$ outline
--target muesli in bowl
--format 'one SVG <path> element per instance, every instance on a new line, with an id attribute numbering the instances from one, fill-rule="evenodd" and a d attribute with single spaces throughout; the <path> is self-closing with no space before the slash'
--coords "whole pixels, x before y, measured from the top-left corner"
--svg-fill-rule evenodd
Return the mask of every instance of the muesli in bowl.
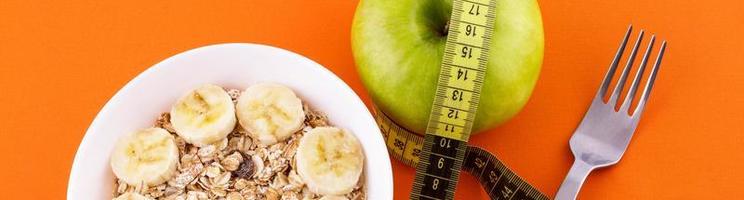
<path id="1" fill-rule="evenodd" d="M 298 98 L 292 90 L 283 85 L 272 83 L 258 83 L 242 91 L 206 84 L 188 92 L 173 105 L 169 113 L 163 113 L 156 121 L 153 127 L 137 130 L 118 139 L 111 154 L 111 168 L 115 175 L 113 196 L 118 199 L 266 199 L 366 199 L 363 178 L 364 155 L 360 142 L 347 130 L 331 126 L 325 115 L 312 109 Z"/>

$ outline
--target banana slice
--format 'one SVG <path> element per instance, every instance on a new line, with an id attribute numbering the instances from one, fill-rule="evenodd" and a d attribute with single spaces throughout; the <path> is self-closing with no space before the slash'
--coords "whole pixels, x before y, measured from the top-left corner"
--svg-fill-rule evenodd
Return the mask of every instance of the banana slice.
<path id="1" fill-rule="evenodd" d="M 234 129 L 237 122 L 235 114 L 235 107 L 228 93 L 221 87 L 209 84 L 205 84 L 191 91 L 181 98 L 173 105 L 170 113 L 171 117 L 171 123 L 177 134 L 189 143 L 199 147 L 206 146 L 224 139 Z"/>
<path id="2" fill-rule="evenodd" d="M 127 192 L 113 199 L 114 200 L 154 200 L 151 198 L 149 198 L 142 195 L 138 193 L 128 192 Z"/>
<path id="3" fill-rule="evenodd" d="M 158 185 L 168 180 L 177 173 L 177 167 L 179 160 L 179 152 L 173 136 L 168 132 L 161 128 L 146 128 L 124 136 L 118 140 L 114 147 L 111 158 L 111 166 L 114 173 L 118 178 L 131 185 L 139 185 L 143 183 L 150 186 Z"/>
<path id="4" fill-rule="evenodd" d="M 295 159 L 298 173 L 311 191 L 319 194 L 328 195 L 342 195 L 351 192 L 358 182 L 363 169 L 364 156 L 359 142 L 356 137 L 349 133 L 345 130 L 333 127 L 317 127 L 308 132 L 300 141 Z"/>
<path id="5" fill-rule="evenodd" d="M 324 196 L 317 200 L 350 200 L 344 196 L 331 195 L 327 195 L 325 196 Z"/>
<path id="6" fill-rule="evenodd" d="M 247 88 L 241 95 L 238 100 L 236 106 L 239 123 L 255 138 L 265 145 L 271 145 L 286 139 L 301 128 L 305 117 L 301 100 L 297 97 L 293 91 L 285 86 L 273 83 L 260 83 Z"/>

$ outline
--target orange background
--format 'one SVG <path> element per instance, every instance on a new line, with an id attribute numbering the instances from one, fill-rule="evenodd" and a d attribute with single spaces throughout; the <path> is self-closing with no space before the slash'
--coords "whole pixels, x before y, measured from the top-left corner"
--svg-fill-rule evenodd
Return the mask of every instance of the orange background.
<path id="1" fill-rule="evenodd" d="M 546 52 L 542 73 L 531 100 L 517 117 L 500 127 L 471 138 L 473 144 L 486 148 L 541 191 L 551 196 L 556 192 L 573 159 L 568 148 L 567 141 L 586 110 L 626 27 L 630 23 L 655 33 L 669 41 L 669 47 L 650 101 L 628 151 L 619 165 L 596 171 L 588 178 L 580 197 L 584 199 L 660 199 L 725 198 L 744 195 L 744 116 L 744 38 L 744 5 L 742 1 L 644 0 L 607 1 L 540 0 L 545 29 Z M 350 27 L 356 0 L 324 1 L 291 0 L 281 1 L 172 1 L 166 2 L 94 1 L 76 0 L 40 2 L 1 0 L 0 6 L 0 148 L 3 155 L 0 167 L 0 198 L 5 199 L 61 199 L 65 196 L 68 177 L 74 154 L 88 125 L 102 106 L 119 88 L 148 67 L 174 54 L 203 45 L 227 42 L 250 42 L 270 44 L 303 54 L 331 69 L 350 85 L 369 103 L 369 99 L 356 74 L 349 43 Z M 393 160 L 396 199 L 408 199 L 414 170 Z M 458 187 L 457 199 L 479 199 L 488 198 L 471 177 L 464 175 Z"/>

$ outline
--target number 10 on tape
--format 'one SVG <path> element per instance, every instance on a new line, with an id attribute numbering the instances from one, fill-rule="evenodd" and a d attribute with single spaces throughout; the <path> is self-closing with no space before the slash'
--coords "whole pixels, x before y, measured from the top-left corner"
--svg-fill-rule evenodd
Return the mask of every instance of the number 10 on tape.
<path id="1" fill-rule="evenodd" d="M 459 177 L 459 172 L 462 167 L 468 140 L 479 102 L 480 92 L 486 70 L 488 46 L 493 27 L 495 0 L 454 0 L 443 61 L 441 65 L 435 96 L 425 136 L 420 162 L 417 167 L 411 199 L 453 199 L 455 187 Z"/>

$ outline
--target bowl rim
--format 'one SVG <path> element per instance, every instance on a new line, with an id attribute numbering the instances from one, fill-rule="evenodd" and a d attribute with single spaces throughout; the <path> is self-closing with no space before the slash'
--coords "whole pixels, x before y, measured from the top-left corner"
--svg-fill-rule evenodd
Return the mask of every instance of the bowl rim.
<path id="1" fill-rule="evenodd" d="M 350 86 L 334 73 L 322 65 L 298 53 L 285 49 L 264 44 L 250 43 L 219 43 L 199 47 L 180 52 L 158 62 L 149 67 L 129 81 L 114 94 L 104 105 L 95 116 L 85 133 L 78 146 L 70 170 L 66 192 L 67 199 L 73 198 L 75 194 L 73 184 L 77 183 L 81 175 L 83 166 L 80 162 L 82 156 L 90 154 L 92 139 L 93 130 L 97 130 L 101 123 L 102 116 L 108 114 L 114 105 L 118 103 L 124 93 L 140 83 L 145 79 L 168 65 L 178 59 L 214 49 L 238 47 L 261 48 L 265 48 L 297 58 L 301 62 L 305 62 L 314 66 L 311 70 L 315 70 L 331 78 L 335 82 L 339 82 L 341 89 L 348 93 L 353 94 L 353 98 L 357 103 L 361 104 L 366 113 L 360 113 L 359 115 L 365 118 L 364 121 L 370 121 L 375 125 L 374 132 L 379 134 L 373 134 L 376 141 L 372 141 L 373 144 L 377 143 L 386 151 L 385 141 L 371 113 L 359 96 Z M 376 188 L 381 188 L 384 193 L 387 193 L 387 199 L 393 199 L 393 176 L 391 163 L 388 152 L 380 154 L 386 159 L 382 162 L 376 160 L 373 167 L 377 168 L 381 167 L 386 168 L 378 172 L 385 172 L 385 174 L 374 174 L 374 176 L 384 175 L 383 182 L 387 182 L 390 184 L 380 185 L 375 185 Z M 365 163 L 365 167 L 371 167 L 373 163 Z M 368 174 L 365 176 L 370 176 L 373 174 Z"/>

